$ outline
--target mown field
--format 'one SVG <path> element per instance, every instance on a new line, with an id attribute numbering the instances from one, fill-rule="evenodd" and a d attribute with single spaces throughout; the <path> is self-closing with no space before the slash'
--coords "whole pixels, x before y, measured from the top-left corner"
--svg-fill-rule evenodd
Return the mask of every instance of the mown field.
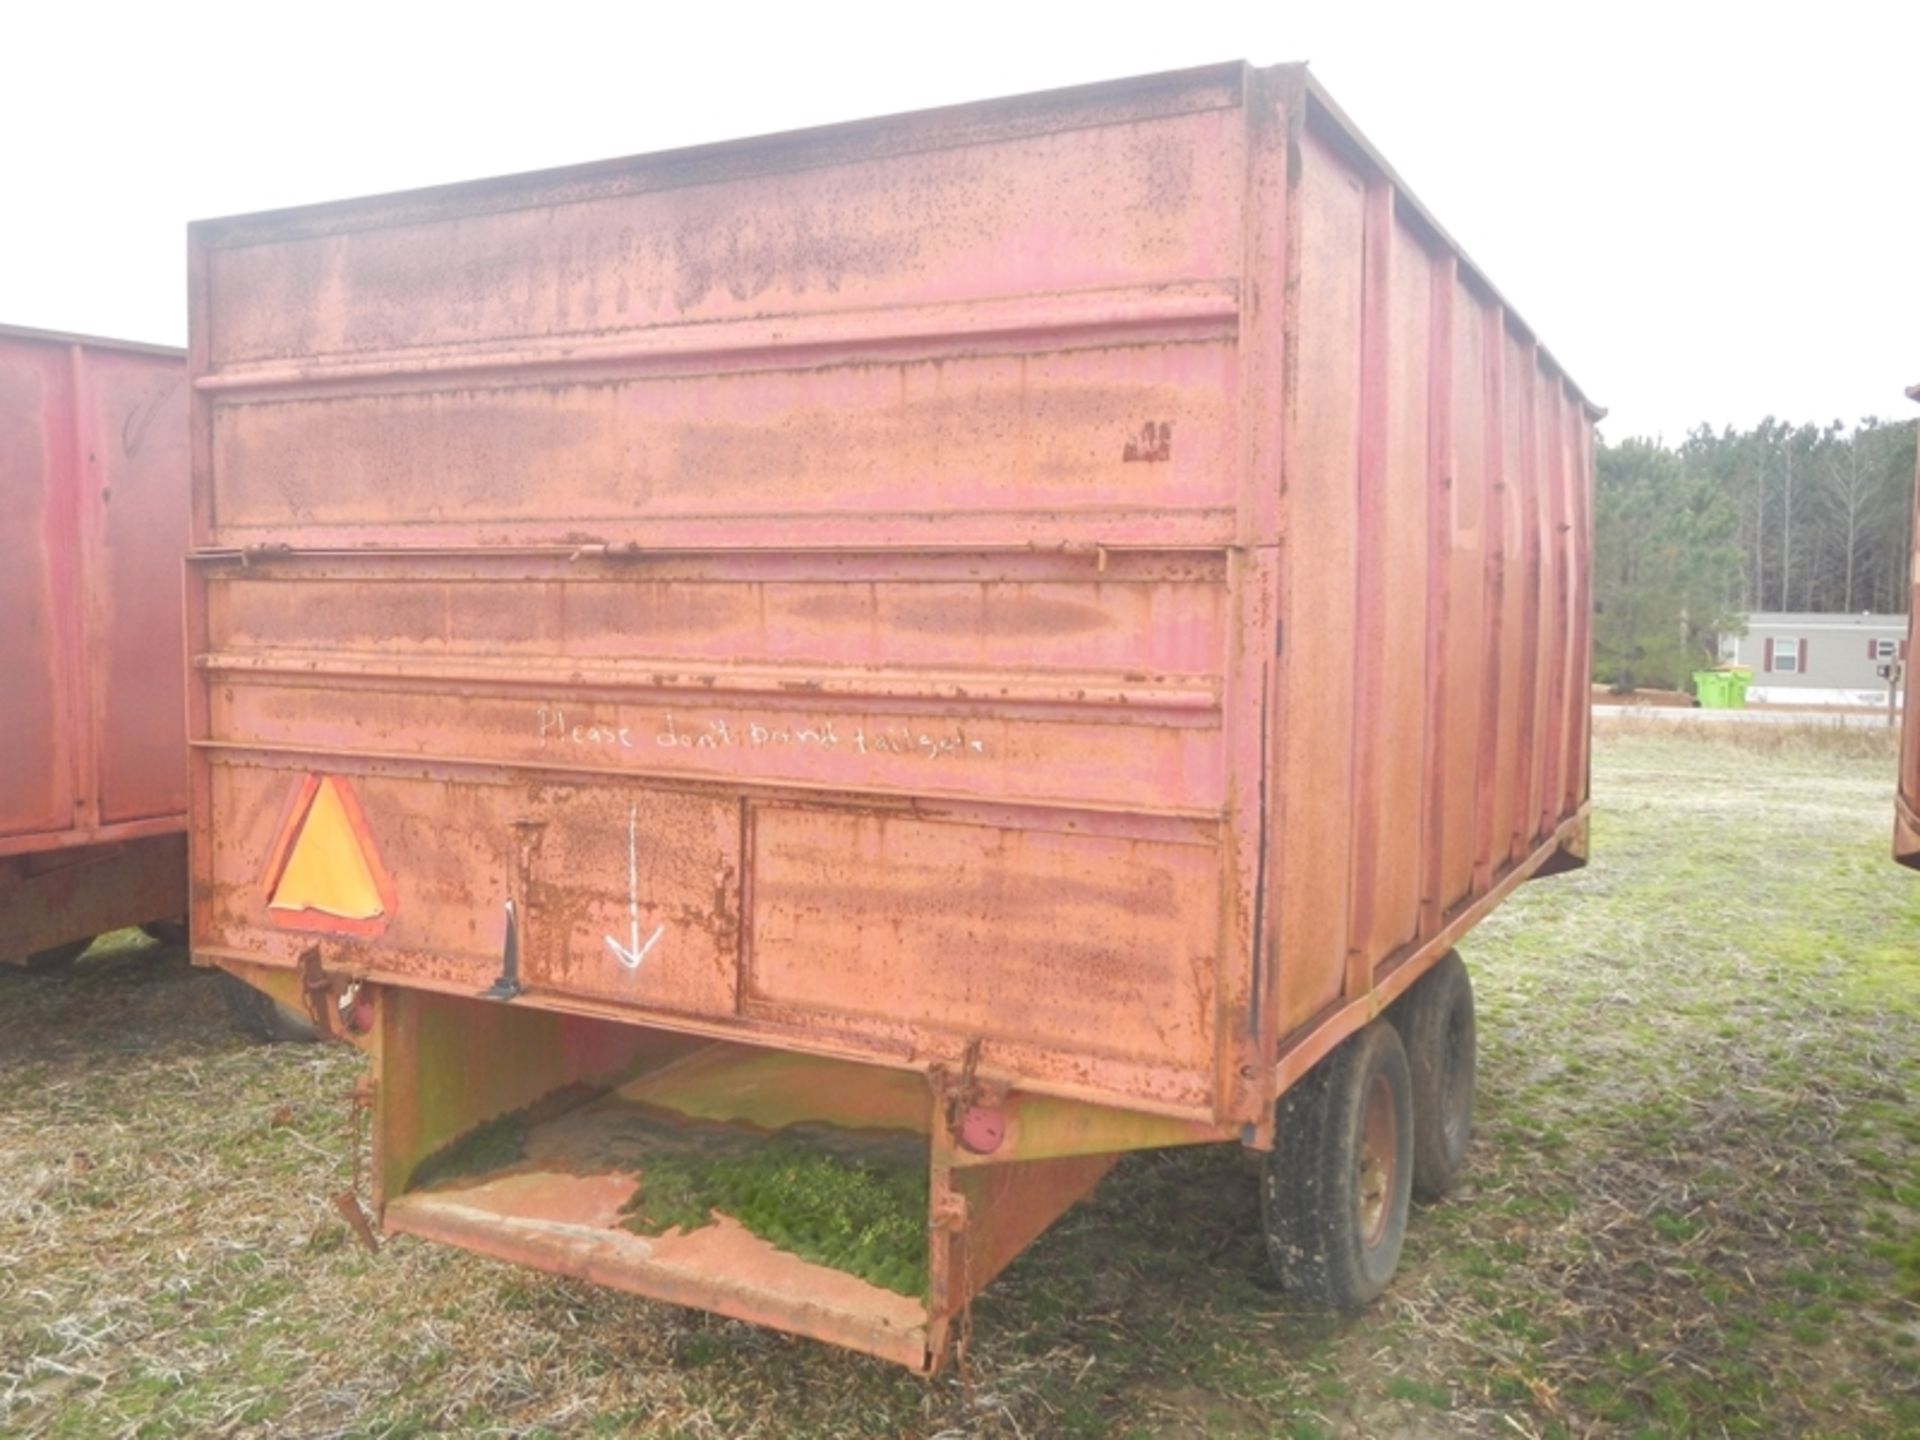
<path id="1" fill-rule="evenodd" d="M 1920 880 L 1887 860 L 1892 762 L 1885 736 L 1639 732 L 1614 724 L 1596 746 L 1594 866 L 1529 887 L 1467 943 L 1481 1010 L 1480 1107 L 1467 1180 L 1447 1204 L 1417 1209 L 1400 1281 L 1382 1304 L 1347 1322 L 1301 1313 L 1268 1282 L 1246 1158 L 1228 1149 L 1134 1156 L 977 1304 L 972 1378 L 927 1382 L 828 1348 L 401 1240 L 366 1255 L 326 1202 L 348 1177 L 346 1121 L 357 1056 L 318 1047 L 255 1048 L 231 1032 L 212 982 L 175 952 L 107 945 L 62 979 L 0 972 L 0 1433 L 30 1435 L 1266 1436 L 1916 1435 L 1920 1426 Z"/>

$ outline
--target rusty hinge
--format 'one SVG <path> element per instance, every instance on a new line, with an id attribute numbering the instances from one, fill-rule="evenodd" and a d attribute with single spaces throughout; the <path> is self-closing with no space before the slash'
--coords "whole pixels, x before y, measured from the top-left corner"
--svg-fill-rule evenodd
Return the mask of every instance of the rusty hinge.
<path id="1" fill-rule="evenodd" d="M 976 1073 L 984 1037 L 974 1036 L 967 1042 L 958 1076 L 950 1080 L 943 1065 L 935 1068 L 935 1078 L 939 1086 L 945 1124 L 949 1135 L 957 1138 L 967 1110 L 973 1105 L 977 1086 Z"/>
<path id="2" fill-rule="evenodd" d="M 297 964 L 305 1009 L 323 1039 L 332 1040 L 341 1038 L 337 1030 L 335 1008 L 331 1000 L 332 982 L 323 969 L 319 946 L 313 945 L 300 953 Z"/>

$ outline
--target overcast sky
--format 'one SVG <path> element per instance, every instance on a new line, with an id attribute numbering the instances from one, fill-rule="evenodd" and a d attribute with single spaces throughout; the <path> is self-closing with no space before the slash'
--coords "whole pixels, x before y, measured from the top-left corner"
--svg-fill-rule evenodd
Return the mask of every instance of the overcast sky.
<path id="1" fill-rule="evenodd" d="M 187 220 L 586 160 L 1221 60 L 1309 61 L 1336 98 L 1610 416 L 1606 433 L 1680 436 L 1695 423 L 1746 425 L 1768 414 L 1814 421 L 1915 413 L 1901 391 L 1920 377 L 1920 3 L 1499 5 L 1244 4 L 944 5 L 520 4 L 154 4 L 8 7 L 0 88 L 0 322 L 182 344 L 185 333 L 184 227 Z"/>

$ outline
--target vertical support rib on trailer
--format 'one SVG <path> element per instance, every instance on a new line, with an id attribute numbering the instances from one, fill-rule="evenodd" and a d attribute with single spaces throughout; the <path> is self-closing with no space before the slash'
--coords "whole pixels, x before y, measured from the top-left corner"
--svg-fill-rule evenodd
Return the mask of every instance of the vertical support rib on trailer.
<path id="1" fill-rule="evenodd" d="M 212 430 L 213 398 L 195 382 L 212 370 L 212 294 L 209 282 L 209 248 L 198 224 L 189 228 L 188 261 L 188 440 L 191 474 L 188 552 L 184 568 L 186 652 L 189 657 L 202 657 L 211 651 L 207 606 L 206 562 L 197 558 L 213 539 Z M 189 938 L 197 954 L 202 941 L 203 898 L 211 895 L 214 878 L 211 837 L 215 814 L 210 764 L 193 752 L 211 736 L 210 693 L 212 678 L 205 666 L 189 663 L 186 688 L 186 730 L 189 762 L 188 787 Z"/>
<path id="2" fill-rule="evenodd" d="M 1349 789 L 1351 871 L 1343 996 L 1350 1001 L 1372 989 L 1374 957 L 1370 944 L 1375 903 L 1379 821 L 1380 730 L 1385 656 L 1385 536 L 1388 472 L 1390 300 L 1395 191 L 1383 176 L 1367 178 L 1363 228 L 1360 351 L 1360 411 L 1355 526 L 1354 643 L 1349 677 L 1354 696 Z"/>
<path id="3" fill-rule="evenodd" d="M 1542 593 L 1544 653 L 1542 685 L 1547 695 L 1542 717 L 1541 773 L 1538 795 L 1528 820 L 1528 840 L 1547 833 L 1558 810 L 1558 793 L 1565 737 L 1564 714 L 1568 587 L 1565 560 L 1564 487 L 1566 470 L 1558 385 L 1542 386 L 1540 482 L 1545 491 L 1541 512 L 1543 538 Z"/>
<path id="4" fill-rule="evenodd" d="M 1590 765 L 1588 750 L 1591 710 L 1590 658 L 1592 645 L 1592 482 L 1591 428 L 1581 422 L 1578 396 L 1569 396 L 1568 416 L 1573 432 L 1573 472 L 1570 489 L 1572 531 L 1570 537 L 1574 558 L 1574 630 L 1569 660 L 1572 676 L 1569 710 L 1568 765 L 1565 780 L 1563 809 L 1576 811 L 1588 793 Z"/>
<path id="5" fill-rule="evenodd" d="M 1231 753 L 1231 811 L 1226 829 L 1233 861 L 1224 883 L 1216 1115 L 1241 1119 L 1253 1144 L 1271 1143 L 1275 934 L 1269 915 L 1280 857 L 1277 808 L 1282 802 L 1268 776 L 1281 709 L 1280 594 L 1283 538 L 1279 532 L 1287 418 L 1283 395 L 1291 359 L 1286 342 L 1294 300 L 1290 268 L 1296 263 L 1289 237 L 1297 224 L 1288 185 L 1289 153 L 1300 124 L 1302 74 L 1290 68 L 1246 72 L 1243 88 L 1245 171 L 1243 194 L 1238 406 L 1241 437 L 1236 533 L 1239 555 L 1228 579 L 1238 614 L 1223 717 Z"/>
<path id="6" fill-rule="evenodd" d="M 53 620 L 58 658 L 56 680 L 60 690 L 58 736 L 68 746 L 64 761 L 68 787 L 67 813 L 55 829 L 87 830 L 89 761 L 79 737 L 84 733 L 87 710 L 85 672 L 88 663 L 83 611 L 85 596 L 81 508 L 76 478 L 81 456 L 79 409 L 79 351 L 69 343 L 65 353 L 56 412 L 47 417 L 46 432 L 60 456 L 49 469 L 54 481 L 47 531 L 49 587 L 55 608 Z"/>
<path id="7" fill-rule="evenodd" d="M 1494 844 L 1505 836 L 1497 813 L 1495 775 L 1498 767 L 1504 687 L 1502 681 L 1506 586 L 1506 329 L 1504 308 L 1496 302 L 1489 305 L 1483 319 L 1485 333 L 1484 370 L 1485 567 L 1483 676 L 1484 684 L 1478 757 L 1473 849 L 1472 890 L 1479 893 L 1491 887 L 1495 866 Z"/>
<path id="8" fill-rule="evenodd" d="M 1507 847 L 1502 864 L 1512 863 L 1525 853 L 1532 831 L 1533 795 L 1540 778 L 1536 742 L 1541 719 L 1539 697 L 1542 674 L 1540 659 L 1543 554 L 1541 541 L 1539 440 L 1536 410 L 1538 368 L 1531 338 L 1516 347 L 1520 362 L 1517 388 L 1510 392 L 1517 409 L 1519 448 L 1519 531 L 1523 560 L 1521 587 L 1521 632 L 1519 680 L 1519 716 L 1515 735 L 1517 776 L 1507 823 Z"/>
<path id="9" fill-rule="evenodd" d="M 1272 318 L 1257 358 L 1269 382 L 1264 392 L 1250 389 L 1242 402 L 1258 435 L 1271 447 L 1264 459 L 1248 465 L 1248 484 L 1271 488 L 1275 539 L 1267 578 L 1274 614 L 1264 653 L 1269 674 L 1260 729 L 1261 761 L 1260 799 L 1263 823 L 1259 945 L 1252 962 L 1262 979 L 1253 1010 L 1266 1104 L 1249 1141 L 1264 1148 L 1272 1144 L 1275 1062 L 1283 1028 L 1282 968 L 1287 959 L 1280 914 L 1283 880 L 1292 855 L 1285 842 L 1290 802 L 1282 778 L 1295 668 L 1287 634 L 1295 619 L 1286 606 L 1300 539 L 1289 530 L 1290 491 L 1298 481 L 1292 470 L 1302 379 L 1298 337 L 1301 307 L 1303 205 L 1297 192 L 1297 162 L 1307 125 L 1308 91 L 1304 69 L 1269 74 L 1272 93 L 1284 96 L 1284 128 L 1262 147 L 1260 192 L 1276 197 L 1280 221 L 1256 252 L 1261 258 L 1255 284 L 1278 295 L 1264 307 Z M 1250 457 L 1259 456 L 1262 446 L 1251 446 Z"/>
<path id="10" fill-rule="evenodd" d="M 1421 851 L 1418 935 L 1426 939 L 1439 929 L 1444 908 L 1443 883 L 1445 820 L 1450 787 L 1446 761 L 1446 719 L 1449 691 L 1447 661 L 1451 627 L 1452 536 L 1455 507 L 1453 437 L 1454 302 L 1458 279 L 1458 258 L 1446 252 L 1434 258 L 1429 343 L 1427 588 L 1426 711 L 1424 722 L 1422 813 L 1419 828 Z"/>
<path id="11" fill-rule="evenodd" d="M 104 662 L 96 647 L 85 642 L 97 623 L 97 593 L 102 588 L 98 504 L 92 477 L 97 458 L 91 453 L 86 433 L 93 413 L 84 349 L 76 342 L 67 346 L 68 410 L 71 479 L 68 485 L 72 580 L 69 602 L 70 623 L 77 641 L 69 673 L 73 707 L 70 725 L 76 804 L 74 822 L 81 829 L 96 829 L 101 822 L 99 754 L 102 730 L 99 713 L 101 684 L 95 670 Z"/>

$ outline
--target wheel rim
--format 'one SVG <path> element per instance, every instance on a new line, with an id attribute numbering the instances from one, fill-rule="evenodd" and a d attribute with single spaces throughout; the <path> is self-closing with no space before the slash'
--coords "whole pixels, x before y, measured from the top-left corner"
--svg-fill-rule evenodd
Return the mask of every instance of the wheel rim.
<path id="1" fill-rule="evenodd" d="M 1379 1244 L 1389 1228 L 1398 1160 L 1398 1121 L 1392 1088 L 1385 1074 L 1375 1074 L 1369 1083 L 1364 1104 L 1356 1193 L 1360 1234 L 1364 1248 L 1371 1249 Z"/>
<path id="2" fill-rule="evenodd" d="M 1457 1006 L 1448 1018 L 1442 1061 L 1441 1091 L 1443 1102 L 1442 1126 L 1449 1149 L 1456 1148 L 1461 1139 L 1470 1103 L 1469 1091 L 1471 1072 L 1467 1062 L 1468 1028 L 1464 1011 Z"/>

